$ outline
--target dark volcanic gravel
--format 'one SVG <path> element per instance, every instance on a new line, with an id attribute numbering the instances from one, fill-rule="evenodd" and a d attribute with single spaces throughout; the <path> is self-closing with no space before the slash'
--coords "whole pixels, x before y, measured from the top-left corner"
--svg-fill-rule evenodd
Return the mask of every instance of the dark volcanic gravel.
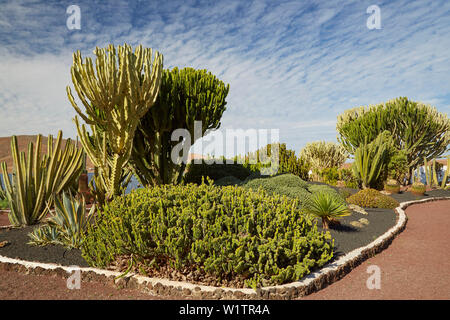
<path id="1" fill-rule="evenodd" d="M 366 215 L 360 213 L 354 212 L 349 216 L 339 219 L 341 226 L 333 226 L 328 230 L 335 241 L 335 258 L 350 252 L 355 249 L 364 246 L 368 244 L 383 234 L 389 229 L 394 226 L 397 220 L 397 214 L 392 209 L 379 209 L 365 208 L 368 214 Z M 369 225 L 359 228 L 350 225 L 350 221 L 357 221 L 362 218 L 369 220 Z M 320 220 L 318 223 L 318 229 L 322 231 Z"/>
<path id="2" fill-rule="evenodd" d="M 42 247 L 38 246 L 32 246 L 27 244 L 30 239 L 28 235 L 36 226 L 28 226 L 30 227 L 7 229 L 0 230 L 0 242 L 7 240 L 10 243 L 4 247 L 0 248 L 0 255 L 30 261 L 50 263 L 54 263 L 67 266 L 75 265 L 81 267 L 88 267 L 87 263 L 81 256 L 81 251 L 77 249 L 67 249 L 59 245 L 51 245 Z"/>

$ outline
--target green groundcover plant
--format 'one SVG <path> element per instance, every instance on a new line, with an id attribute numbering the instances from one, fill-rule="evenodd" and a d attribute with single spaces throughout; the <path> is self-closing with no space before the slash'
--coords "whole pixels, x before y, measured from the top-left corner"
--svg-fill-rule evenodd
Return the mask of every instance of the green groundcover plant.
<path id="1" fill-rule="evenodd" d="M 335 189 L 323 184 L 315 184 L 309 183 L 292 174 L 284 174 L 271 177 L 262 177 L 248 180 L 243 182 L 243 187 L 247 189 L 257 190 L 261 188 L 270 194 L 282 195 L 297 199 L 301 207 L 306 209 L 312 204 L 311 197 L 318 192 L 330 194 L 338 203 L 345 204 L 345 200 Z"/>
<path id="2" fill-rule="evenodd" d="M 260 286 L 275 285 L 298 280 L 315 269 L 322 266 L 333 257 L 334 242 L 329 233 L 319 232 L 315 220 L 298 208 L 298 200 L 278 195 L 271 196 L 262 190 L 252 192 L 236 186 L 220 187 L 210 184 L 191 184 L 184 186 L 165 185 L 136 190 L 125 196 L 116 198 L 101 210 L 96 224 L 88 228 L 82 247 L 83 256 L 90 265 L 98 267 L 107 267 L 120 257 L 129 256 L 142 267 L 147 266 L 154 268 L 161 266 L 173 268 L 179 271 L 188 266 L 219 279 L 241 278 L 245 286 L 256 288 Z"/>

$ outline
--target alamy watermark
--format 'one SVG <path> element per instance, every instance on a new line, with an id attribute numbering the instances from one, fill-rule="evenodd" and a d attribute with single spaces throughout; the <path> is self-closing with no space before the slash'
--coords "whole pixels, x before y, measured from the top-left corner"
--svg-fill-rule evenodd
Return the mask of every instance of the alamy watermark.
<path id="1" fill-rule="evenodd" d="M 381 10 L 379 6 L 375 5 L 372 5 L 367 8 L 366 12 L 367 14 L 371 14 L 368 18 L 366 24 L 367 28 L 370 30 L 377 29 L 381 29 Z"/>
<path id="2" fill-rule="evenodd" d="M 189 130 L 181 128 L 173 131 L 171 137 L 171 141 L 178 142 L 173 148 L 171 154 L 171 159 L 174 164 L 189 163 L 188 158 L 189 152 L 192 146 L 190 141 L 197 141 L 194 146 L 194 153 L 202 154 L 230 154 L 230 149 L 233 154 L 232 158 L 227 157 L 225 164 L 232 164 L 235 163 L 242 164 L 246 161 L 251 164 L 262 163 L 261 175 L 271 175 L 278 172 L 279 164 L 279 129 L 225 129 L 225 135 L 220 131 L 214 131 L 214 135 L 202 135 L 202 121 L 194 121 L 194 135 L 193 140 Z M 203 159 L 196 158 L 192 161 L 197 164 L 203 162 L 207 164 L 224 164 L 222 157 L 215 157 Z M 271 145 L 270 156 L 266 147 L 269 143 Z M 258 155 L 250 150 L 260 150 Z"/>
<path id="3" fill-rule="evenodd" d="M 379 289 L 377 290 L 381 289 L 381 270 L 379 266 L 375 265 L 371 265 L 367 268 L 366 272 L 370 274 L 371 274 L 367 280 L 366 283 L 366 287 L 370 290 Z"/>
<path id="4" fill-rule="evenodd" d="M 77 5 L 70 5 L 66 10 L 66 14 L 70 15 L 69 16 L 66 21 L 66 25 L 69 30 L 80 30 L 81 28 L 81 10 L 79 6 Z"/>
<path id="5" fill-rule="evenodd" d="M 73 265 L 68 268 L 70 269 L 66 271 L 70 274 L 71 274 L 68 278 L 66 282 L 66 285 L 68 289 L 72 290 L 81 288 L 81 271 L 79 266 L 77 266 Z"/>

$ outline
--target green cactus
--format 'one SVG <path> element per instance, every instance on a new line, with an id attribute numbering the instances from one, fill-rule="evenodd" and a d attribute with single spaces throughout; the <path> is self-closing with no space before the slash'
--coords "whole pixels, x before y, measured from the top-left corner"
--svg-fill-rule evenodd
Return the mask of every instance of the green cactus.
<path id="1" fill-rule="evenodd" d="M 355 160 L 352 168 L 357 179 L 361 182 L 363 189 L 375 187 L 382 172 L 386 166 L 386 159 L 389 149 L 389 145 L 387 142 L 389 134 L 388 132 L 382 132 L 375 140 L 367 144 L 367 140 L 356 149 L 355 154 Z"/>
<path id="2" fill-rule="evenodd" d="M 120 180 L 128 174 L 127 169 L 128 162 L 131 154 L 135 132 L 140 120 L 153 105 L 158 95 L 162 73 L 163 58 L 160 53 L 149 48 L 143 48 L 140 44 L 133 53 L 131 46 L 125 44 L 117 49 L 111 44 L 107 49 L 96 48 L 94 52 L 96 56 L 96 64 L 95 73 L 91 57 L 83 61 L 79 50 L 73 56 L 73 65 L 71 69 L 72 81 L 79 98 L 85 107 L 86 115 L 81 111 L 74 99 L 69 86 L 67 88 L 68 97 L 72 105 L 80 117 L 91 127 L 92 135 L 88 133 L 84 124 L 80 127 L 77 115 L 74 119 L 79 137 L 84 149 L 92 162 L 98 169 L 99 181 L 106 193 L 106 201 L 121 193 Z"/>
<path id="3" fill-rule="evenodd" d="M 447 156 L 447 167 L 443 177 L 443 179 L 441 183 L 441 189 L 443 189 L 447 186 L 446 185 L 450 170 L 450 156 Z"/>
<path id="4" fill-rule="evenodd" d="M 221 116 L 225 110 L 226 103 L 225 99 L 229 91 L 229 85 L 226 85 L 207 70 L 196 70 L 192 68 L 185 68 L 181 70 L 175 68 L 171 70 L 164 70 L 162 77 L 160 93 L 154 105 L 141 120 L 134 139 L 131 161 L 134 172 L 143 186 L 181 182 L 186 163 L 174 163 L 171 158 L 172 149 L 180 142 L 171 140 L 172 132 L 176 129 L 187 129 L 191 136 L 191 141 L 183 142 L 192 145 L 198 137 L 194 133 L 194 121 L 202 121 L 201 135 L 208 130 L 219 128 Z"/>
<path id="5" fill-rule="evenodd" d="M 13 160 L 13 173 L 10 180 L 6 163 L 1 163 L 3 180 L 2 192 L 6 195 L 10 208 L 9 219 L 12 225 L 16 226 L 29 225 L 37 223 L 46 215 L 53 202 L 54 196 L 60 193 L 74 184 L 81 172 L 82 168 L 82 150 L 77 148 L 69 138 L 66 142 L 64 150 L 61 148 L 62 138 L 62 131 L 59 131 L 55 145 L 50 134 L 48 138 L 47 153 L 41 157 L 40 153 L 42 136 L 38 135 L 36 141 L 36 149 L 31 141 L 28 146 L 28 153 L 27 157 L 23 151 L 19 153 L 18 148 L 17 139 L 14 135 L 11 140 L 11 149 Z"/>
<path id="6" fill-rule="evenodd" d="M 425 158 L 424 159 L 424 169 L 426 177 L 426 182 L 428 186 L 433 187 L 439 187 L 439 182 L 437 176 L 437 164 L 436 159 L 433 159 L 431 163 Z M 445 187 L 446 176 L 443 181 Z M 448 175 L 448 167 L 447 170 L 446 174 Z"/>
<path id="7" fill-rule="evenodd" d="M 411 177 L 412 171 L 421 161 L 425 157 L 432 159 L 441 155 L 447 151 L 450 140 L 450 120 L 446 113 L 439 112 L 435 107 L 418 102 L 412 101 L 405 97 L 401 97 L 381 104 L 366 107 L 362 107 L 350 109 L 338 116 L 336 129 L 339 134 L 338 140 L 341 142 L 350 154 L 354 154 L 357 147 L 364 143 L 366 138 L 369 142 L 374 140 L 379 134 L 385 130 L 390 131 L 392 135 L 397 149 L 405 152 L 407 159 L 408 172 L 407 179 Z"/>

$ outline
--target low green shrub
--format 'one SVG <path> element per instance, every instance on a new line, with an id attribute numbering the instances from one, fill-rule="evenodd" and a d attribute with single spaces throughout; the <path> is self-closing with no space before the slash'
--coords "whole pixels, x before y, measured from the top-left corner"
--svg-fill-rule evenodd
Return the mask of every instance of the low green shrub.
<path id="1" fill-rule="evenodd" d="M 346 199 L 349 204 L 353 204 L 357 205 L 361 207 L 374 208 L 385 208 L 392 209 L 398 207 L 399 205 L 398 201 L 389 196 L 385 195 L 374 189 L 364 189 L 352 195 Z"/>
<path id="2" fill-rule="evenodd" d="M 215 181 L 214 182 L 215 185 L 220 186 L 221 186 L 240 185 L 242 182 L 241 180 L 233 176 L 228 176 L 219 179 Z"/>
<path id="3" fill-rule="evenodd" d="M 235 164 L 226 164 L 223 160 L 224 164 L 206 164 L 203 160 L 201 164 L 196 164 L 192 162 L 188 164 L 186 173 L 183 179 L 185 183 L 189 183 L 202 184 L 202 179 L 206 179 L 208 178 L 214 181 L 227 177 L 231 176 L 235 177 L 240 180 L 245 180 L 252 172 L 250 169 L 246 168 L 241 164 L 233 163 Z"/>
<path id="4" fill-rule="evenodd" d="M 338 171 L 339 176 L 339 180 L 344 181 L 346 189 L 347 188 L 358 189 L 359 187 L 359 183 L 354 174 L 352 169 L 342 168 L 341 167 Z"/>
<path id="5" fill-rule="evenodd" d="M 339 169 L 336 167 L 330 167 L 332 168 L 326 168 L 318 170 L 313 170 L 316 175 L 319 179 L 318 180 L 325 183 L 335 186 L 340 179 Z"/>
<path id="6" fill-rule="evenodd" d="M 270 194 L 284 195 L 289 197 L 298 199 L 300 206 L 305 208 L 311 204 L 311 196 L 315 193 L 321 192 L 330 193 L 338 201 L 345 204 L 345 199 L 340 196 L 336 190 L 324 184 L 315 184 L 309 183 L 292 174 L 284 174 L 272 177 L 263 177 L 250 180 L 244 182 L 243 186 L 248 189 L 256 190 L 261 188 Z"/>
<path id="7" fill-rule="evenodd" d="M 0 199 L 0 210 L 7 209 L 9 208 L 8 200 L 6 199 Z"/>
<path id="8" fill-rule="evenodd" d="M 265 191 L 252 192 L 236 186 L 218 187 L 211 184 L 191 184 L 184 186 L 165 185 L 142 189 L 134 190 L 128 195 L 116 198 L 105 206 L 99 214 L 96 224 L 89 228 L 82 246 L 82 255 L 91 266 L 106 267 L 119 258 L 131 256 L 141 271 L 142 266 L 173 268 L 181 272 L 187 268 L 202 272 L 219 280 L 239 278 L 247 286 L 254 287 L 280 284 L 298 280 L 316 268 L 322 266 L 332 258 L 334 241 L 330 241 L 329 233 L 318 232 L 317 223 L 299 209 L 297 200 L 275 195 L 270 197 Z"/>
<path id="9" fill-rule="evenodd" d="M 349 188 L 345 187 L 343 188 L 339 188 L 338 192 L 341 196 L 342 198 L 346 199 L 352 195 L 353 194 L 357 192 L 356 190 L 355 192 L 353 188 Z"/>
<path id="10" fill-rule="evenodd" d="M 283 174 L 278 176 L 270 177 L 264 176 L 259 178 L 255 178 L 250 180 L 245 181 L 243 186 L 247 189 L 251 189 L 255 191 L 261 188 L 268 193 L 272 195 L 274 194 L 283 195 L 293 198 L 297 198 L 301 206 L 304 206 L 309 199 L 311 193 L 308 190 L 308 183 L 296 176 L 292 174 Z"/>

